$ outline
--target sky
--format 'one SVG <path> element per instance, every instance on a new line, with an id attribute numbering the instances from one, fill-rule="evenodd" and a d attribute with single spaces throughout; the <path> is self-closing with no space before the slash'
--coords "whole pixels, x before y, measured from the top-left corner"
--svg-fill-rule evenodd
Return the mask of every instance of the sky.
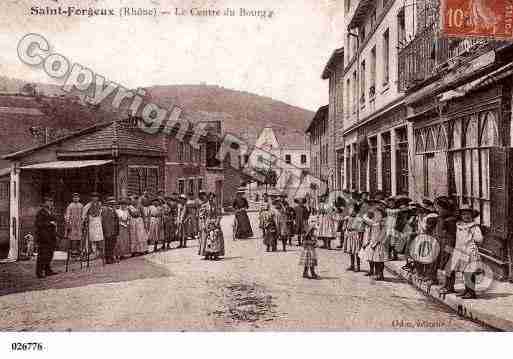
<path id="1" fill-rule="evenodd" d="M 41 34 L 48 40 L 54 52 L 64 55 L 72 63 L 78 63 L 128 88 L 143 86 L 204 83 L 258 94 L 314 111 L 328 102 L 328 82 L 319 77 L 333 50 L 343 44 L 343 0 L 337 0 L 146 0 L 86 0 L 80 1 L 68 0 L 1 0 L 0 7 L 0 75 L 31 81 L 52 82 L 43 70 L 23 64 L 17 57 L 17 43 L 27 33 Z M 118 13 L 119 7 L 152 8 L 169 11 L 170 15 L 152 16 L 53 16 L 31 15 L 31 7 L 47 8 L 74 6 L 78 8 L 112 8 Z M 227 8 L 235 8 L 237 16 L 191 16 L 189 12 L 193 8 L 223 10 Z M 240 8 L 251 10 L 273 10 L 272 18 L 240 16 Z M 177 8 L 189 14 L 182 16 L 174 15 Z"/>

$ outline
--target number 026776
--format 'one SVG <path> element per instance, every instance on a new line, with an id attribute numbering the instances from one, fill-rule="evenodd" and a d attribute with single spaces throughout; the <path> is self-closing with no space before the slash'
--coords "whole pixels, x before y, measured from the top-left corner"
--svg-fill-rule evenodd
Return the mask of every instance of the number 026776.
<path id="1" fill-rule="evenodd" d="M 44 346 L 42 343 L 32 342 L 23 343 L 19 342 L 15 342 L 11 343 L 11 351 L 42 351 L 44 350 Z"/>

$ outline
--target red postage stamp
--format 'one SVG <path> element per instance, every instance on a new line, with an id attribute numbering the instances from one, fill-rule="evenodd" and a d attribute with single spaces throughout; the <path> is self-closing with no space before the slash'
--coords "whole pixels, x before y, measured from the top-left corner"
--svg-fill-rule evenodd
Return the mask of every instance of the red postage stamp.
<path id="1" fill-rule="evenodd" d="M 451 37 L 486 37 L 502 39 L 513 39 L 513 0 L 442 0 L 440 8 L 441 27 L 443 35 Z"/>

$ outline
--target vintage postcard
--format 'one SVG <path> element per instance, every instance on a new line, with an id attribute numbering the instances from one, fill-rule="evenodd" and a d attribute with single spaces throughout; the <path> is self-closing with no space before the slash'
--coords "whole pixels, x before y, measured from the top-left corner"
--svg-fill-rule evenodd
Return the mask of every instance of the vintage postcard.
<path id="1" fill-rule="evenodd" d="M 513 93 L 513 1 L 503 0 L 139 0 L 2 0 L 0 7 L 0 332 L 30 332 L 413 332 L 513 331 L 513 186 L 512 115 Z M 45 351 L 45 343 L 12 341 L 8 351 Z"/>

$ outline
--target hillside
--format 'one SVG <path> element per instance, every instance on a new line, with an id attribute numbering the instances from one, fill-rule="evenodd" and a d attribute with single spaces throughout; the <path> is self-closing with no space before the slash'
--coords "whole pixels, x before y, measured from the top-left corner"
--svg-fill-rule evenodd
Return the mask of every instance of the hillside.
<path id="1" fill-rule="evenodd" d="M 174 105 L 179 106 L 187 112 L 206 112 L 223 114 L 223 130 L 239 135 L 253 143 L 262 128 L 270 125 L 277 131 L 289 135 L 291 142 L 304 141 L 304 129 L 309 120 L 314 116 L 313 112 L 289 105 L 269 98 L 241 91 L 232 90 L 212 85 L 170 85 L 168 86 L 155 86 L 147 88 L 147 98 L 164 107 L 169 108 Z M 0 76 L 0 91 L 18 92 L 25 82 Z M 58 86 L 45 84 L 36 84 L 37 89 L 46 95 L 57 96 L 63 94 Z M 111 111 L 107 103 L 103 110 Z"/>
<path id="2" fill-rule="evenodd" d="M 282 130 L 302 133 L 307 122 L 314 116 L 313 112 L 296 107 L 265 97 L 249 93 L 227 89 L 218 86 L 196 85 L 175 85 L 171 86 L 156 86 L 148 88 L 148 92 L 153 100 L 163 106 L 177 105 L 189 111 L 221 112 L 231 115 L 225 121 L 224 130 L 240 134 L 246 132 L 252 133 L 264 127 L 269 126 Z"/>

